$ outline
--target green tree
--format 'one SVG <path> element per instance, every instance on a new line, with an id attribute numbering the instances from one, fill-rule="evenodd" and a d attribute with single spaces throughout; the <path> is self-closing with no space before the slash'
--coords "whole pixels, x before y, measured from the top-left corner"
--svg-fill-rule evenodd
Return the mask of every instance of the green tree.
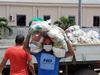
<path id="1" fill-rule="evenodd" d="M 60 17 L 59 20 L 54 22 L 54 25 L 56 25 L 60 27 L 65 30 L 66 29 L 71 26 L 75 25 L 75 21 L 71 20 L 70 20 L 66 17 Z"/>
<path id="2" fill-rule="evenodd" d="M 8 22 L 6 18 L 2 18 L 1 16 L 0 21 L 0 35 L 2 36 L 6 34 L 4 33 L 6 29 L 7 30 L 9 31 L 9 35 L 11 35 L 13 31 L 12 30 L 8 25 Z"/>

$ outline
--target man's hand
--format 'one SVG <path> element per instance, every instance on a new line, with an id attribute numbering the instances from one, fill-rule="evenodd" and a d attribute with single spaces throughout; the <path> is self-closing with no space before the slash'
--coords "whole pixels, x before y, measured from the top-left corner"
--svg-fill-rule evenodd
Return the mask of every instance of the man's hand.
<path id="1" fill-rule="evenodd" d="M 32 59 L 28 64 L 30 72 L 33 74 L 31 75 L 36 75 L 35 70 L 34 61 Z"/>
<path id="2" fill-rule="evenodd" d="M 3 59 L 0 64 L 0 73 L 2 73 L 3 69 L 6 64 L 7 60 L 5 59 Z"/>
<path id="3" fill-rule="evenodd" d="M 1 64 L 0 65 L 0 73 L 3 73 L 2 72 L 3 68 Z M 1 75 L 1 74 L 0 74 L 0 75 Z"/>
<path id="4" fill-rule="evenodd" d="M 74 55 L 74 51 L 72 51 L 70 50 L 66 52 L 65 57 L 75 56 Z"/>

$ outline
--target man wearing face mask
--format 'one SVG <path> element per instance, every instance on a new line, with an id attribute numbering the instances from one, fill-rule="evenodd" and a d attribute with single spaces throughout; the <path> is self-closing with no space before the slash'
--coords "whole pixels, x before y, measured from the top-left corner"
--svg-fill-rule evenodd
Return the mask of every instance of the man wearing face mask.
<path id="1" fill-rule="evenodd" d="M 38 64 L 38 75 L 58 75 L 59 71 L 59 62 L 60 58 L 57 58 L 53 53 L 53 49 L 52 51 L 53 45 L 53 41 L 50 39 L 52 38 L 50 38 L 46 35 L 42 37 L 44 37 L 42 44 L 42 48 L 43 48 L 40 52 L 36 53 L 30 53 L 36 57 Z M 31 33 L 29 33 L 26 38 L 24 45 L 24 50 L 26 50 L 26 51 L 30 52 L 29 44 L 29 40 L 30 40 Z M 71 49 L 71 46 L 68 46 L 69 49 Z M 68 52 L 67 55 L 68 57 Z"/>
<path id="2" fill-rule="evenodd" d="M 50 52 L 52 50 L 53 44 L 52 40 L 47 36 L 45 36 L 42 44 L 43 45 L 43 49 L 48 52 Z"/>

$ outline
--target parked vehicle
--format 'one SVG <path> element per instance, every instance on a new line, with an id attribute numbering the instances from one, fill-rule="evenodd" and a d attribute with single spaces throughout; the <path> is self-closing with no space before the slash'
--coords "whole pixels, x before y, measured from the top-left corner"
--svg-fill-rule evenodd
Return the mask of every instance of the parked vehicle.
<path id="1" fill-rule="evenodd" d="M 75 55 L 76 56 L 73 56 L 66 58 L 61 59 L 59 67 L 59 75 L 98 75 L 98 72 L 100 72 L 99 70 L 94 70 L 100 68 L 100 44 L 74 44 L 73 46 L 75 50 L 74 49 Z M 6 49 L 7 48 L 10 46 L 0 46 L 0 61 L 1 61 Z M 3 75 L 9 75 L 10 66 L 9 64 L 9 60 L 5 67 L 3 71 Z M 35 58 L 32 59 L 35 61 L 36 65 L 36 73 L 37 71 L 37 65 L 36 61 L 37 62 Z"/>

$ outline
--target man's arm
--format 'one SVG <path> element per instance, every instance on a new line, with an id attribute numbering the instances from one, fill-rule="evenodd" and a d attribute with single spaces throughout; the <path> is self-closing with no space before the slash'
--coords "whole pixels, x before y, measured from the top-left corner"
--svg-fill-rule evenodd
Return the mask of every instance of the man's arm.
<path id="1" fill-rule="evenodd" d="M 4 58 L 0 64 L 0 72 L 1 74 L 4 67 L 6 64 L 7 60 L 5 59 Z"/>
<path id="2" fill-rule="evenodd" d="M 65 55 L 65 57 L 73 56 L 74 54 L 74 49 L 71 42 L 69 41 L 67 41 L 67 44 L 68 50 Z"/>
<path id="3" fill-rule="evenodd" d="M 31 33 L 28 33 L 25 40 L 23 47 L 24 50 L 30 53 L 29 43 L 31 35 Z"/>
<path id="4" fill-rule="evenodd" d="M 28 64 L 29 65 L 29 69 L 32 74 L 32 75 L 36 75 L 35 70 L 34 63 L 32 59 Z"/>

